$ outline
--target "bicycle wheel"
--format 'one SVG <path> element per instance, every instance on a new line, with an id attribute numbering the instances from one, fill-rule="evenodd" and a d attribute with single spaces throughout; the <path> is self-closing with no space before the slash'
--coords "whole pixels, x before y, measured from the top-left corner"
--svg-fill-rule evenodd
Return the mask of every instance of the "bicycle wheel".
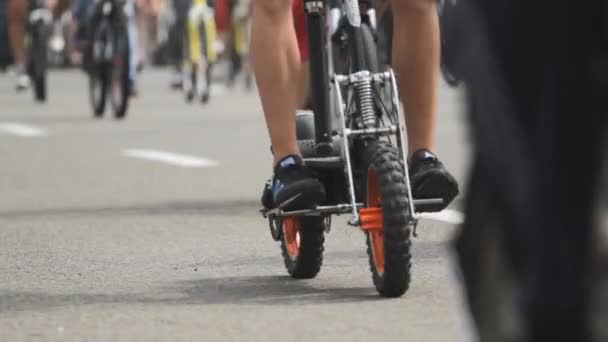
<path id="1" fill-rule="evenodd" d="M 47 35 L 45 24 L 41 23 L 36 23 L 32 29 L 32 41 L 30 54 L 31 60 L 31 65 L 30 76 L 33 82 L 34 97 L 36 101 L 42 102 L 46 101 L 47 95 L 47 87 L 46 83 L 47 71 Z"/>
<path id="2" fill-rule="evenodd" d="M 104 54 L 106 47 L 108 34 L 107 29 L 107 23 L 104 21 L 89 33 L 90 44 L 85 47 L 83 66 L 85 71 L 88 75 L 89 81 L 89 100 L 93 109 L 94 117 L 102 117 L 105 111 L 108 87 L 109 83 L 109 65 L 104 58 Z"/>
<path id="3" fill-rule="evenodd" d="M 106 64 L 97 63 L 97 64 L 92 65 L 88 73 L 89 77 L 89 95 L 90 101 L 95 117 L 102 117 L 105 111 L 106 101 L 106 96 L 108 85 L 108 73 Z"/>
<path id="4" fill-rule="evenodd" d="M 130 96 L 129 68 L 130 56 L 128 37 L 127 31 L 123 26 L 121 28 L 115 31 L 114 38 L 115 54 L 111 66 L 110 78 L 111 98 L 115 118 L 120 119 L 125 117 Z"/>

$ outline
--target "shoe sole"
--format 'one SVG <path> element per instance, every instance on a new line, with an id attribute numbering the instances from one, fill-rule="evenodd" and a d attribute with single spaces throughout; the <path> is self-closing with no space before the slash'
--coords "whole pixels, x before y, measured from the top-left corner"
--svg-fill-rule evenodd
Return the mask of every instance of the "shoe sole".
<path id="1" fill-rule="evenodd" d="M 420 212 L 437 212 L 446 208 L 459 193 L 458 186 L 453 177 L 444 173 L 439 173 L 435 172 L 427 175 L 416 189 L 413 189 L 414 199 L 437 198 L 441 198 L 445 201 L 442 204 L 421 206 Z"/>

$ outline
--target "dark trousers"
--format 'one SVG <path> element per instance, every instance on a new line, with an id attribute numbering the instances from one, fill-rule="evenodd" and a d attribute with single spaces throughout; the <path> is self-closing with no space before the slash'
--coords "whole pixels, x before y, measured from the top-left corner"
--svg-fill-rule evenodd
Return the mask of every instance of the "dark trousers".
<path id="1" fill-rule="evenodd" d="M 471 183 L 468 193 L 467 218 L 456 244 L 468 292 L 469 303 L 483 341 L 519 340 L 526 341 L 590 341 L 589 310 L 591 282 L 591 259 L 596 203 L 601 188 L 599 175 L 604 163 L 603 141 L 608 115 L 608 2 L 601 0 L 562 1 L 538 0 L 469 0 L 460 2 L 454 29 L 460 33 L 456 64 L 467 84 L 470 116 L 475 145 Z M 488 288 L 508 284 L 512 279 L 511 298 L 520 323 L 511 339 L 501 337 L 501 313 L 494 312 L 500 303 L 494 297 L 504 295 Z M 492 247 L 499 249 L 504 262 L 497 262 L 507 273 L 502 284 L 488 274 L 497 271 L 488 265 Z"/>

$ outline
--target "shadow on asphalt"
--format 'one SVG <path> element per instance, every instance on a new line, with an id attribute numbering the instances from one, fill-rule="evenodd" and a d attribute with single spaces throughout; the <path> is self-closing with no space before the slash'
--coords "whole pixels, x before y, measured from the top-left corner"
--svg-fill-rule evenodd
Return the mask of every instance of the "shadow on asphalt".
<path id="1" fill-rule="evenodd" d="M 358 302 L 387 300 L 378 295 L 373 287 L 339 288 L 323 288 L 315 287 L 308 280 L 296 280 L 286 276 L 254 276 L 245 277 L 212 278 L 181 282 L 172 287 L 161 289 L 152 293 L 132 293 L 104 294 L 84 293 L 60 294 L 29 292 L 12 292 L 0 291 L 0 315 L 5 317 L 16 313 L 28 311 L 43 311 L 67 307 L 73 309 L 80 306 L 101 305 L 126 305 L 181 306 L 222 304 L 226 305 L 235 304 L 273 306 L 278 305 L 326 304 L 354 303 Z"/>
<path id="2" fill-rule="evenodd" d="M 219 200 L 204 200 L 180 201 L 134 205 L 130 205 L 111 207 L 87 207 L 55 208 L 32 210 L 19 210 L 0 212 L 0 219 L 28 219 L 52 217 L 79 216 L 133 215 L 141 215 L 202 214 L 207 215 L 211 214 L 236 216 L 243 215 L 250 215 L 253 213 L 258 213 L 261 206 L 259 200 L 245 199 L 217 201 Z"/>
<path id="3" fill-rule="evenodd" d="M 357 302 L 382 300 L 373 287 L 357 287 L 353 288 L 345 287 L 317 287 L 313 285 L 314 280 L 297 280 L 287 276 L 254 276 L 246 277 L 211 278 L 182 282 L 176 290 L 187 296 L 176 301 L 175 304 L 251 304 L 274 305 L 322 304 Z"/>

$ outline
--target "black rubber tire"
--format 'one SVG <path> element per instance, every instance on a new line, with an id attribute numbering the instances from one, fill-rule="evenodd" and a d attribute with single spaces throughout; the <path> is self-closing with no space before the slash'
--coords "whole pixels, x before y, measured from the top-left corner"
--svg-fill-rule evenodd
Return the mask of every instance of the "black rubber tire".
<path id="1" fill-rule="evenodd" d="M 364 53 L 365 61 L 368 71 L 375 73 L 380 71 L 378 60 L 377 47 L 375 39 L 371 28 L 367 24 L 363 23 L 361 26 L 361 35 L 363 43 L 364 49 Z"/>
<path id="2" fill-rule="evenodd" d="M 362 23 L 361 28 L 361 37 L 363 46 L 363 50 L 365 62 L 365 69 L 373 73 L 377 73 L 380 69 L 379 66 L 377 48 L 376 42 L 371 28 L 367 23 Z M 348 71 L 353 69 L 353 66 L 348 64 L 354 59 L 346 56 L 347 53 L 352 53 L 352 47 L 339 47 L 335 41 L 332 44 L 335 72 L 339 74 L 346 74 Z"/>
<path id="3" fill-rule="evenodd" d="M 43 102 L 46 101 L 47 93 L 46 80 L 48 64 L 47 57 L 48 52 L 47 49 L 47 29 L 42 24 L 38 24 L 32 29 L 35 31 L 32 36 L 32 43 L 29 54 L 31 59 L 32 67 L 30 75 L 33 82 L 34 99 L 39 102 Z"/>
<path id="4" fill-rule="evenodd" d="M 47 92 L 46 79 L 46 75 L 43 73 L 34 79 L 34 92 L 35 100 L 41 102 L 46 102 Z"/>
<path id="5" fill-rule="evenodd" d="M 389 143 L 379 141 L 370 143 L 366 148 L 364 159 L 366 172 L 370 167 L 375 170 L 382 204 L 383 220 L 384 271 L 382 275 L 377 269 L 371 245 L 370 234 L 366 233 L 367 250 L 373 281 L 377 291 L 384 297 L 400 297 L 408 290 L 410 281 L 411 257 L 411 240 L 410 209 L 407 199 L 407 185 L 405 179 L 404 168 L 397 149 Z M 360 186 L 364 193 L 364 198 L 367 202 L 367 171 Z"/>
<path id="6" fill-rule="evenodd" d="M 281 248 L 285 266 L 288 272 L 293 278 L 300 279 L 308 279 L 316 277 L 320 270 L 322 265 L 325 238 L 324 235 L 324 221 L 322 217 L 312 216 L 308 217 L 302 216 L 297 218 L 300 220 L 300 244 L 298 254 L 295 258 L 290 255 L 285 240 L 285 232 L 283 232 L 281 242 Z M 281 229 L 284 229 L 282 225 Z"/>
<path id="7" fill-rule="evenodd" d="M 108 86 L 108 80 L 106 66 L 99 64 L 92 66 L 89 72 L 89 96 L 91 105 L 93 109 L 94 116 L 98 118 L 102 117 L 105 111 L 106 101 L 106 97 Z M 100 93 L 95 94 L 96 90 Z M 97 84 L 100 87 L 96 88 Z"/>
<path id="8" fill-rule="evenodd" d="M 114 112 L 114 117 L 117 119 L 121 119 L 125 117 L 127 112 L 130 96 L 129 82 L 130 60 L 130 55 L 128 39 L 128 34 L 126 29 L 120 29 L 116 31 L 115 39 L 117 48 L 116 49 L 121 56 L 122 63 L 119 70 L 112 70 L 111 77 L 112 77 L 110 86 L 113 87 L 115 81 L 119 82 L 120 92 L 119 98 L 115 98 L 114 90 L 110 90 L 111 96 L 111 100 Z"/>
<path id="9" fill-rule="evenodd" d="M 205 104 L 209 102 L 211 94 L 210 92 L 211 82 L 211 65 L 209 61 L 207 47 L 207 36 L 206 29 L 204 23 L 199 23 L 199 33 L 201 48 L 201 55 L 205 57 L 207 63 L 207 67 L 205 71 L 206 93 L 200 94 L 201 98 L 200 99 L 202 104 Z"/>

